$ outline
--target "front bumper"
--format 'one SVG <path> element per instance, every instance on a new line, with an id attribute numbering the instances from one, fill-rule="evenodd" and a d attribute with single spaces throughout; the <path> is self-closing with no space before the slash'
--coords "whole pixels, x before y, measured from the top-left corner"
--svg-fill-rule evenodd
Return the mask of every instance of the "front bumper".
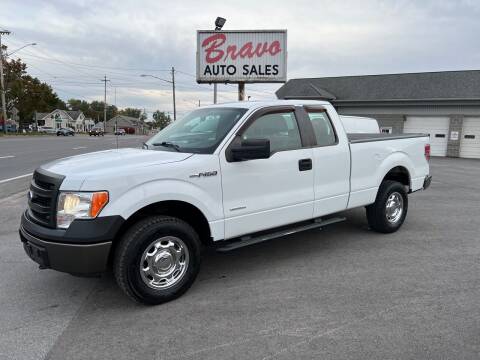
<path id="1" fill-rule="evenodd" d="M 23 213 L 19 234 L 26 253 L 31 259 L 39 264 L 41 268 L 49 268 L 60 271 L 80 275 L 97 274 L 106 270 L 112 242 L 123 221 L 121 217 L 115 217 L 99 218 L 87 221 L 78 221 L 74 227 L 74 231 L 58 229 L 52 229 L 41 226 L 29 219 L 27 213 Z"/>

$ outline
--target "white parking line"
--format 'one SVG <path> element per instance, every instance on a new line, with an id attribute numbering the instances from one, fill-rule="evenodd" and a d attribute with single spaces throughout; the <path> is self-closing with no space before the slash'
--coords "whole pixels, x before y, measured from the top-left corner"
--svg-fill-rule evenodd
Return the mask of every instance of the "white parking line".
<path id="1" fill-rule="evenodd" d="M 8 182 L 14 180 L 30 176 L 33 174 L 31 173 L 27 174 L 26 174 L 10 178 L 6 179 L 0 180 L 0 184 Z"/>
<path id="2" fill-rule="evenodd" d="M 84 149 L 88 147 L 85 146 L 81 146 L 72 148 L 73 150 Z"/>
<path id="3" fill-rule="evenodd" d="M 12 155 L 7 155 L 9 156 L 0 156 L 0 159 L 14 158 L 16 156 Z"/>

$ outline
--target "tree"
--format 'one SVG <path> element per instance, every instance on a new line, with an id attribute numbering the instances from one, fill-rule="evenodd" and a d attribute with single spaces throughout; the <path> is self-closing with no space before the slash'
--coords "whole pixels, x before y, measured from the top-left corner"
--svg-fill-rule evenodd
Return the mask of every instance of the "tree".
<path id="1" fill-rule="evenodd" d="M 77 99 L 72 99 L 74 98 L 67 100 L 67 107 L 69 110 L 76 111 L 82 111 L 87 117 L 87 114 L 90 109 L 90 104 L 88 101 Z"/>
<path id="2" fill-rule="evenodd" d="M 145 121 L 148 117 L 146 112 L 145 110 L 145 108 L 140 116 L 140 119 L 141 121 Z"/>
<path id="3" fill-rule="evenodd" d="M 97 121 L 103 121 L 104 115 L 104 102 L 100 101 L 92 101 L 90 104 L 88 101 L 77 99 L 71 99 L 67 100 L 67 106 L 69 110 L 76 111 L 82 111 L 87 118 L 91 118 Z M 111 119 L 118 114 L 118 108 L 113 105 L 107 105 L 107 120 Z"/>
<path id="4" fill-rule="evenodd" d="M 3 62 L 5 73 L 6 97 L 6 104 L 8 114 L 15 106 L 19 111 L 18 115 L 20 120 L 20 125 L 24 126 L 33 122 L 35 112 L 49 112 L 55 109 L 66 109 L 66 105 L 58 96 L 49 85 L 27 74 L 27 66 L 20 59 L 14 60 L 8 60 L 4 59 Z"/>
<path id="5" fill-rule="evenodd" d="M 142 109 L 132 108 L 128 107 L 124 109 L 123 109 L 118 112 L 119 115 L 123 115 L 139 119 L 142 112 Z"/>
<path id="6" fill-rule="evenodd" d="M 155 127 L 156 127 L 161 130 L 162 129 L 169 125 L 171 122 L 171 117 L 164 112 L 159 110 L 156 110 L 153 114 L 154 124 L 155 122 Z"/>

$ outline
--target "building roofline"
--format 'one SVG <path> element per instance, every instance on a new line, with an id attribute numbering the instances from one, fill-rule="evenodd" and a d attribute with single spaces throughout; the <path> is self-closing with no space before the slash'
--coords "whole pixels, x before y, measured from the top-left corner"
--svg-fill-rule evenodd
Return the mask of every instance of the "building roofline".
<path id="1" fill-rule="evenodd" d="M 408 98 L 404 99 L 376 99 L 372 100 L 370 99 L 364 100 L 360 99 L 342 100 L 331 100 L 331 102 L 345 103 L 350 102 L 368 103 L 369 102 L 422 102 L 443 101 L 441 102 L 450 101 L 480 101 L 480 98 L 435 98 L 415 99 L 411 99 Z"/>
<path id="2" fill-rule="evenodd" d="M 343 79 L 347 78 L 366 77 L 373 77 L 392 76 L 411 75 L 434 74 L 456 73 L 467 72 L 480 72 L 480 69 L 467 69 L 465 70 L 456 70 L 436 71 L 418 72 L 396 73 L 369 74 L 348 75 L 344 76 L 333 76 L 311 77 L 302 77 L 291 79 L 287 81 L 300 81 L 304 80 L 325 79 Z"/>

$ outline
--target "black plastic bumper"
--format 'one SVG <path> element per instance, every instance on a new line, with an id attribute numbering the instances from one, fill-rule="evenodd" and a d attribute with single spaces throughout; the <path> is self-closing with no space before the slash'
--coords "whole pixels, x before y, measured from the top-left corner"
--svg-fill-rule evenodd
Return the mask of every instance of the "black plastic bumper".
<path id="1" fill-rule="evenodd" d="M 120 216 L 106 217 L 85 221 L 74 221 L 68 230 L 46 228 L 31 221 L 25 213 L 23 214 L 19 231 L 20 237 L 27 255 L 42 268 L 50 268 L 59 271 L 82 275 L 103 273 L 106 269 L 112 241 L 124 220 Z"/>
<path id="2" fill-rule="evenodd" d="M 428 188 L 431 185 L 432 177 L 431 175 L 427 175 L 425 178 L 424 182 L 423 187 L 424 190 Z"/>

